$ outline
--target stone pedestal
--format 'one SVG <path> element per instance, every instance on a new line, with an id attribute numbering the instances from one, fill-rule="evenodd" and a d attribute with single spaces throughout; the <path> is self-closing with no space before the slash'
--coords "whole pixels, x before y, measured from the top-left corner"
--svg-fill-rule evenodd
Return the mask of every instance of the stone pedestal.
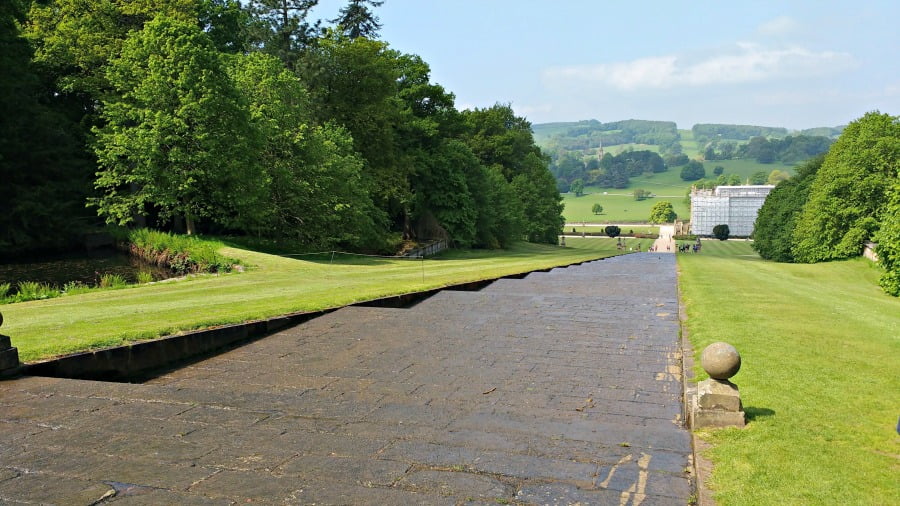
<path id="1" fill-rule="evenodd" d="M 0 335 L 0 378 L 8 377 L 18 374 L 20 366 L 17 348 L 11 346 L 11 342 L 9 337 L 4 335 Z M 0 325 L 2 325 L 3 319 L 2 314 L 0 314 Z"/>
<path id="2" fill-rule="evenodd" d="M 696 391 L 691 397 L 690 405 L 690 424 L 693 429 L 708 427 L 744 427 L 746 422 L 738 387 L 728 380 L 740 370 L 741 364 L 741 358 L 735 347 L 723 342 L 718 342 L 710 345 L 702 352 L 701 365 L 708 374 L 710 378 L 699 383 Z"/>
<path id="3" fill-rule="evenodd" d="M 737 385 L 725 380 L 717 380 L 710 378 L 699 383 L 691 407 L 691 422 L 692 428 L 716 427 L 745 427 L 745 417 Z"/>

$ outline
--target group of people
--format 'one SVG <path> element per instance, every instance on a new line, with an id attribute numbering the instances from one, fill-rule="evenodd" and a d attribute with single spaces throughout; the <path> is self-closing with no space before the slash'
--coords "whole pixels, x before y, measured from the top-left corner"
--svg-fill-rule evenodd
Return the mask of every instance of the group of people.
<path id="1" fill-rule="evenodd" d="M 699 241 L 693 244 L 681 244 L 677 245 L 679 253 L 685 253 L 689 252 L 698 253 L 701 249 L 701 245 Z"/>

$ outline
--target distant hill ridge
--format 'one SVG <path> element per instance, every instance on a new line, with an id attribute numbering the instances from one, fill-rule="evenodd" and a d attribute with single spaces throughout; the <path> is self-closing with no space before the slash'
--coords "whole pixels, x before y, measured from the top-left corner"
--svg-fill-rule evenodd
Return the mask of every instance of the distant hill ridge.
<path id="1" fill-rule="evenodd" d="M 540 142 L 554 138 L 584 138 L 591 145 L 601 142 L 606 145 L 612 145 L 634 143 L 664 145 L 680 138 L 676 123 L 668 121 L 637 120 L 633 119 L 603 123 L 597 120 L 592 119 L 572 122 L 561 122 L 539 123 L 531 125 L 536 141 Z M 753 137 L 783 138 L 789 135 L 820 136 L 835 138 L 843 131 L 844 126 L 830 127 L 819 127 L 800 130 L 790 130 L 786 128 L 751 125 L 700 123 L 694 125 L 691 129 L 696 139 L 708 139 L 717 138 L 745 141 Z"/>

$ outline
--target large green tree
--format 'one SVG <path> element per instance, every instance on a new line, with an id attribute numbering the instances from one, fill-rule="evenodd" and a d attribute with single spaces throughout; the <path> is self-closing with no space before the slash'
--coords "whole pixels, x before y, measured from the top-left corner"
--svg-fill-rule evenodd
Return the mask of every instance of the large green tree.
<path id="1" fill-rule="evenodd" d="M 159 16 L 126 39 L 121 55 L 110 63 L 105 76 L 116 93 L 103 103 L 102 115 L 107 124 L 97 130 L 96 152 L 101 169 L 95 184 L 103 194 L 92 202 L 109 222 L 129 223 L 135 215 L 153 209 L 163 218 L 184 217 L 188 233 L 194 233 L 197 220 L 206 218 L 225 227 L 247 227 L 260 220 L 260 200 L 265 196 L 264 179 L 258 162 L 259 140 L 251 129 L 246 105 L 223 67 L 220 55 L 207 35 L 194 23 Z"/>
<path id="2" fill-rule="evenodd" d="M 90 189 L 91 168 L 80 146 L 79 131 L 66 112 L 66 107 L 54 98 L 54 93 L 40 79 L 31 62 L 32 52 L 27 41 L 20 35 L 19 24 L 24 18 L 25 1 L 11 0 L 0 4 L 0 200 L 3 210 L 0 214 L 0 252 L 19 253 L 28 250 L 64 248 L 74 242 L 90 223 L 90 215 L 84 208 L 85 199 Z"/>
<path id="3" fill-rule="evenodd" d="M 671 202 L 665 201 L 661 201 L 654 204 L 651 209 L 649 219 L 649 223 L 673 223 L 677 217 Z"/>
<path id="4" fill-rule="evenodd" d="M 810 160 L 798 167 L 796 176 L 779 183 L 769 194 L 758 213 L 754 226 L 752 247 L 765 259 L 783 262 L 794 262 L 792 250 L 794 229 L 799 215 L 808 198 L 811 185 L 824 160 L 824 154 Z"/>
<path id="5" fill-rule="evenodd" d="M 862 252 L 865 241 L 872 239 L 878 230 L 887 206 L 889 191 L 898 179 L 897 168 L 900 163 L 900 118 L 872 111 L 850 123 L 829 151 L 811 186 L 809 200 L 805 205 L 795 228 L 793 254 L 796 260 L 802 262 L 813 262 L 845 258 L 858 255 Z"/>
<path id="6" fill-rule="evenodd" d="M 548 168 L 549 161 L 535 144 L 530 124 L 525 118 L 516 116 L 510 105 L 497 104 L 489 108 L 463 111 L 463 115 L 467 127 L 466 140 L 472 150 L 485 166 L 501 172 L 516 193 L 524 209 L 523 232 L 529 241 L 555 244 L 564 222 L 562 215 L 563 205 L 554 177 Z"/>
<path id="7" fill-rule="evenodd" d="M 258 157 L 265 174 L 267 197 L 260 204 L 265 211 L 254 230 L 247 230 L 257 235 L 294 239 L 312 247 L 365 246 L 374 242 L 372 234 L 381 218 L 371 201 L 362 174 L 362 161 L 353 149 L 352 138 L 344 129 L 333 124 L 317 125 L 313 123 L 308 93 L 296 75 L 285 68 L 277 58 L 260 53 L 232 56 L 228 66 L 229 74 L 248 103 L 251 126 L 262 144 Z"/>
<path id="8" fill-rule="evenodd" d="M 321 123 L 332 121 L 345 127 L 352 135 L 355 147 L 365 160 L 365 173 L 371 185 L 373 199 L 378 207 L 393 217 L 402 216 L 410 201 L 409 176 L 410 167 L 398 159 L 396 134 L 403 106 L 397 95 L 401 75 L 398 65 L 399 53 L 390 49 L 385 43 L 364 38 L 350 39 L 332 31 L 327 37 L 322 38 L 308 54 L 308 61 L 303 70 L 303 78 L 311 93 L 317 121 Z"/>
<path id="9" fill-rule="evenodd" d="M 889 192 L 889 199 L 882 218 L 881 227 L 875 237 L 878 245 L 876 251 L 880 263 L 885 270 L 880 280 L 880 284 L 886 292 L 894 296 L 900 296 L 900 168 L 898 168 L 897 178 Z"/>

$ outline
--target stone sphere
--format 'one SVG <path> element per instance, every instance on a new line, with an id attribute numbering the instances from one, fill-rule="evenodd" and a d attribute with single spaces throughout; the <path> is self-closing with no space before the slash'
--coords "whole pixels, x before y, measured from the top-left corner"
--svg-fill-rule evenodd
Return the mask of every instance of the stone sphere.
<path id="1" fill-rule="evenodd" d="M 723 342 L 715 342 L 706 347 L 701 354 L 701 365 L 711 378 L 719 380 L 726 380 L 734 376 L 739 370 L 741 366 L 741 357 L 737 350 L 730 344 Z"/>
<path id="2" fill-rule="evenodd" d="M 0 326 L 2 326 L 3 321 L 3 317 L 1 312 L 0 314 Z"/>

